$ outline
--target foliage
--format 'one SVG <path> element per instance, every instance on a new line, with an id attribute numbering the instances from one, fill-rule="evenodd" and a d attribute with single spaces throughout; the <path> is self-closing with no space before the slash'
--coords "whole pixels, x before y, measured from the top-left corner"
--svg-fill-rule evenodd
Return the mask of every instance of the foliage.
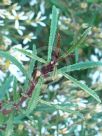
<path id="1" fill-rule="evenodd" d="M 102 25 L 101 21 L 102 17 L 101 12 L 102 2 L 99 0 L 89 0 L 85 1 L 77 0 L 49 0 L 51 1 L 43 0 L 23 0 L 19 1 L 13 0 L 3 0 L 0 4 L 0 26 L 1 30 L 0 51 L 0 136 L 24 136 L 28 135 L 37 136 L 68 136 L 66 135 L 75 136 L 86 136 L 93 135 L 102 136 L 102 106 L 101 102 L 102 78 Z"/>

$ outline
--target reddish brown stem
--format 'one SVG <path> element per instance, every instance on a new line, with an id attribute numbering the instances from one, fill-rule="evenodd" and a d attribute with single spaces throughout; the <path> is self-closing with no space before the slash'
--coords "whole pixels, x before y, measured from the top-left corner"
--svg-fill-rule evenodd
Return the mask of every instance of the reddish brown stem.
<path id="1" fill-rule="evenodd" d="M 34 89 L 38 81 L 39 76 L 37 77 L 36 75 L 34 80 L 33 78 L 33 82 L 32 80 L 31 83 L 30 87 L 26 93 L 27 94 L 23 95 L 18 103 L 13 105 L 14 106 L 10 109 L 1 109 L 1 112 L 5 115 L 9 114 L 11 112 L 15 109 L 18 110 L 20 105 L 29 97 L 31 96 Z M 55 63 L 57 62 L 55 61 L 51 61 L 48 65 L 44 66 L 41 68 L 41 73 L 40 70 L 36 70 L 40 72 L 42 76 L 46 77 L 46 76 L 49 72 L 53 71 Z M 1 104 L 2 106 L 2 101 Z"/>
<path id="2" fill-rule="evenodd" d="M 38 79 L 40 76 L 41 75 L 45 77 L 48 76 L 48 73 L 53 71 L 54 67 L 57 62 L 59 55 L 59 48 L 58 51 L 57 50 L 55 51 L 54 52 L 52 56 L 52 60 L 49 64 L 45 65 L 41 68 L 41 71 L 36 69 L 35 75 L 33 77 L 33 81 L 31 81 L 31 83 L 30 88 L 26 91 L 25 95 L 23 95 L 18 103 L 13 105 L 13 107 L 9 109 L 3 109 L 2 106 L 2 102 L 0 102 L 0 108 L 1 110 L 0 111 L 5 115 L 9 114 L 11 112 L 15 109 L 18 110 L 20 105 L 29 97 L 31 97 L 31 96 L 38 81 Z M 57 47 L 58 49 L 60 45 L 60 36 L 58 33 L 58 40 Z M 36 75 L 39 73 L 40 73 L 40 75 Z"/>

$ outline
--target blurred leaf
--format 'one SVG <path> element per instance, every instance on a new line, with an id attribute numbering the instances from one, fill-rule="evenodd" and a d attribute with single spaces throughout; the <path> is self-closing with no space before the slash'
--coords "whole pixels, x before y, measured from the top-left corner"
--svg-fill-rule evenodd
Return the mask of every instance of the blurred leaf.
<path id="1" fill-rule="evenodd" d="M 77 48 L 79 48 L 82 44 L 85 45 L 83 44 L 86 38 L 91 30 L 91 27 L 87 28 L 89 29 L 86 29 L 79 39 L 78 38 L 77 42 L 71 44 L 74 44 L 68 49 L 66 54 L 60 57 L 64 57 L 63 58 L 67 56 L 68 55 L 69 55 Z"/>
<path id="2" fill-rule="evenodd" d="M 78 52 L 78 48 L 75 48 L 75 61 L 77 64 L 79 56 Z"/>
<path id="3" fill-rule="evenodd" d="M 13 77 L 11 76 L 7 77 L 6 78 L 6 79 L 2 85 L 0 87 L 0 99 L 4 99 L 3 98 L 8 91 L 9 91 L 10 85 L 13 79 Z"/>
<path id="4" fill-rule="evenodd" d="M 16 102 L 17 102 L 19 98 L 19 94 L 17 90 L 17 84 L 18 86 L 17 81 L 17 80 L 14 76 L 13 78 L 13 101 Z"/>
<path id="5" fill-rule="evenodd" d="M 30 114 L 36 107 L 38 103 L 40 93 L 42 85 L 43 79 L 44 78 L 40 77 L 36 86 L 35 85 L 35 90 L 34 88 L 33 93 L 28 103 L 28 107 L 26 111 L 26 114 Z"/>
<path id="6" fill-rule="evenodd" d="M 14 57 L 7 52 L 5 51 L 1 51 L 0 49 L 0 56 L 6 58 L 8 60 L 9 60 L 18 67 L 21 71 L 26 77 L 28 80 L 28 75 L 22 64 Z"/>
<path id="7" fill-rule="evenodd" d="M 63 67 L 59 69 L 58 68 L 58 72 L 71 72 L 72 71 L 85 69 L 92 68 L 100 66 L 102 66 L 102 62 L 94 62 L 90 61 L 88 62 L 84 62 L 78 63 L 71 65 Z"/>
<path id="8" fill-rule="evenodd" d="M 30 3 L 29 2 L 29 0 L 19 0 L 20 4 L 23 5 Z"/>
<path id="9" fill-rule="evenodd" d="M 72 107 L 77 107 L 78 106 L 77 104 L 73 104 L 72 102 L 71 104 L 67 103 L 66 104 L 59 104 L 59 105 L 56 104 L 52 104 L 52 102 L 44 101 L 45 100 L 39 99 L 39 101 L 41 104 L 37 106 L 36 111 L 40 111 L 41 112 L 41 111 L 47 112 L 47 113 L 53 112 L 53 111 L 56 111 L 56 109 L 58 109 L 58 107 L 56 107 L 56 105 L 58 106 L 60 106 L 59 108 L 61 109 L 63 109 L 63 110 L 66 109 L 68 113 L 68 110 L 69 110 L 70 113 L 70 108 L 72 108 Z M 72 110 L 74 112 L 74 111 Z M 68 110 L 67 110 L 68 109 Z"/>
<path id="10" fill-rule="evenodd" d="M 29 52 L 23 49 L 20 49 L 16 48 L 14 49 L 26 55 L 34 60 L 36 60 L 42 63 L 46 63 L 44 64 L 48 63 L 43 59 L 37 56 L 36 55 Z"/>
<path id="11" fill-rule="evenodd" d="M 13 115 L 11 114 L 7 122 L 7 127 L 5 131 L 5 136 L 12 136 L 13 134 Z"/>
<path id="12" fill-rule="evenodd" d="M 50 106 L 52 109 L 52 111 L 56 109 L 57 110 L 62 110 L 62 111 L 74 114 L 78 114 L 81 115 L 80 112 L 73 110 L 68 107 L 68 105 L 64 106 L 62 104 L 62 106 L 57 104 L 53 104 L 52 102 L 45 101 L 41 99 L 39 99 L 39 102 L 46 105 Z M 47 106 L 45 109 L 46 111 Z"/>
<path id="13" fill-rule="evenodd" d="M 63 10 L 63 12 L 69 11 L 68 10 L 68 6 L 65 2 L 64 4 L 65 1 L 57 0 L 50 0 L 51 3 L 62 10 Z"/>
<path id="14" fill-rule="evenodd" d="M 101 1 L 100 2 L 102 1 L 102 0 L 87 0 L 87 2 L 92 3 Z"/>
<path id="15" fill-rule="evenodd" d="M 0 127 L 5 120 L 5 118 L 3 114 L 2 113 L 1 111 L 0 114 Z"/>
<path id="16" fill-rule="evenodd" d="M 72 77 L 65 73 L 62 73 L 64 77 L 65 77 L 73 82 L 74 84 L 82 89 L 89 94 L 100 103 L 101 103 L 101 101 L 99 97 L 95 92 L 95 91 L 90 88 L 84 84 L 80 82 L 76 79 Z"/>
<path id="17" fill-rule="evenodd" d="M 28 70 L 28 74 L 31 79 L 31 77 L 32 73 L 34 69 L 35 64 L 35 60 L 33 59 L 31 59 L 30 62 Z M 37 57 L 37 52 L 36 47 L 34 44 L 33 47 L 32 55 L 36 55 Z"/>
<path id="18" fill-rule="evenodd" d="M 52 11 L 52 15 L 51 24 L 50 31 L 49 42 L 48 46 L 49 44 L 48 49 L 48 62 L 51 61 L 52 51 L 55 39 L 57 27 L 58 21 L 59 10 L 54 6 L 53 5 Z"/>

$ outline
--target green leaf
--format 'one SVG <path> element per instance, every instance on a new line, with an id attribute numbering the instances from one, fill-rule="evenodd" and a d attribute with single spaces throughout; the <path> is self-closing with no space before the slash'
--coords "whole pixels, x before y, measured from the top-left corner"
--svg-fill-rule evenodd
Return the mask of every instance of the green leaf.
<path id="1" fill-rule="evenodd" d="M 36 86 L 35 85 L 35 89 L 33 91 L 32 98 L 31 96 L 30 100 L 28 104 L 28 107 L 26 111 L 26 114 L 30 114 L 36 107 L 38 103 L 40 93 L 42 85 L 43 79 L 44 78 L 40 77 Z"/>
<path id="2" fill-rule="evenodd" d="M 29 66 L 27 72 L 28 70 L 29 79 L 31 79 L 33 70 L 34 70 L 35 61 L 37 60 L 33 59 L 35 57 L 31 58 Z M 32 52 L 32 56 L 36 55 L 37 57 L 37 53 L 36 46 L 34 44 Z M 29 80 L 27 80 L 25 81 L 24 90 L 28 90 L 27 89 L 29 86 Z"/>
<path id="3" fill-rule="evenodd" d="M 52 8 L 52 13 L 51 26 L 50 31 L 49 42 L 48 46 L 49 44 L 48 49 L 48 63 L 51 59 L 52 51 L 55 39 L 57 27 L 58 21 L 59 10 L 54 6 Z"/>
<path id="4" fill-rule="evenodd" d="M 32 73 L 34 69 L 35 63 L 36 60 L 32 59 L 31 58 L 28 70 L 28 74 L 31 79 L 31 77 Z M 37 57 L 37 52 L 35 44 L 33 47 L 32 55 L 34 55 L 34 53 Z"/>
<path id="5" fill-rule="evenodd" d="M 87 28 L 89 29 L 86 29 L 79 39 L 78 38 L 77 42 L 71 44 L 74 44 L 70 47 L 65 55 L 61 56 L 62 57 L 64 58 L 65 57 L 68 55 L 70 55 L 75 49 L 80 47 L 84 42 L 88 34 L 91 30 L 91 27 Z"/>
<path id="6" fill-rule="evenodd" d="M 6 77 L 6 79 L 2 85 L 1 87 L 0 85 L 0 99 L 4 99 L 3 98 L 8 91 L 10 87 L 10 83 L 12 82 L 13 78 L 12 76 L 8 76 L 10 77 Z"/>
<path id="7" fill-rule="evenodd" d="M 11 55 L 9 55 L 11 54 L 5 51 L 1 51 L 0 49 L 0 56 L 6 58 L 8 60 L 9 60 L 18 67 L 21 71 L 26 77 L 28 80 L 28 75 L 22 64 L 14 57 Z"/>
<path id="8" fill-rule="evenodd" d="M 16 77 L 13 77 L 13 99 L 15 103 L 17 103 L 19 99 L 20 96 L 18 95 L 20 95 L 17 90 L 17 87 L 18 85 Z"/>
<path id="9" fill-rule="evenodd" d="M 8 121 L 7 122 L 7 127 L 5 131 L 5 136 L 12 136 L 13 130 L 13 115 L 11 114 Z"/>
<path id="10" fill-rule="evenodd" d="M 51 103 L 53 102 L 48 102 L 41 99 L 39 99 L 39 102 L 43 104 L 47 105 L 44 110 L 46 110 L 46 109 L 48 105 L 51 109 L 52 107 L 52 113 L 54 109 L 55 110 L 63 110 L 61 111 L 67 112 L 73 114 L 80 114 L 80 112 L 70 109 L 70 107 L 68 107 L 67 103 L 66 106 L 55 104 Z M 73 107 L 74 107 L 74 106 L 73 105 Z"/>
<path id="11" fill-rule="evenodd" d="M 84 62 L 78 63 L 71 65 L 63 67 L 59 69 L 58 68 L 58 72 L 69 72 L 77 70 L 85 69 L 92 68 L 99 66 L 102 66 L 102 62 L 95 62 L 87 61 L 89 62 Z"/>
<path id="12" fill-rule="evenodd" d="M 77 64 L 79 56 L 78 52 L 78 48 L 75 48 L 75 61 Z"/>
<path id="13" fill-rule="evenodd" d="M 21 0 L 19 1 L 22 6 L 26 5 L 24 4 L 29 4 L 29 0 Z"/>
<path id="14" fill-rule="evenodd" d="M 87 2 L 91 3 L 98 2 L 100 0 L 87 0 Z"/>
<path id="15" fill-rule="evenodd" d="M 69 9 L 67 4 L 60 0 L 61 1 L 57 0 L 52 0 L 48 1 L 50 2 L 54 5 L 60 9 L 64 12 L 67 12 L 71 9 Z"/>
<path id="16" fill-rule="evenodd" d="M 42 63 L 46 63 L 44 64 L 48 63 L 43 59 L 34 54 L 31 53 L 23 49 L 13 48 L 16 50 L 26 55 L 34 60 L 36 60 Z"/>
<path id="17" fill-rule="evenodd" d="M 84 90 L 86 92 L 99 102 L 101 103 L 101 101 L 99 97 L 95 92 L 95 91 L 90 88 L 84 84 L 80 82 L 76 79 L 71 76 L 67 75 L 69 74 L 63 73 L 62 72 L 63 76 L 64 76 L 71 81 L 77 86 Z"/>

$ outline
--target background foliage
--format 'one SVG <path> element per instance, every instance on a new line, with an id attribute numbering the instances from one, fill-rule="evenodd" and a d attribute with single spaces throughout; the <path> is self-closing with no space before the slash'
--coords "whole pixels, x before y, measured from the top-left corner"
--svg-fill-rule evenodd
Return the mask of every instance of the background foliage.
<path id="1" fill-rule="evenodd" d="M 3 136 L 49 136 L 102 136 L 102 106 L 101 101 L 102 95 L 101 91 L 102 91 L 102 42 L 102 1 L 100 0 L 48 0 L 2 0 L 0 3 L 0 43 L 0 135 Z M 53 71 L 49 71 L 49 76 L 45 79 L 43 68 L 48 66 L 54 56 L 53 52 L 56 52 L 58 36 L 58 32 L 60 35 L 61 44 L 59 57 Z M 33 76 L 36 71 L 36 66 L 40 71 L 43 70 L 42 74 L 36 83 L 34 90 L 30 89 L 34 87 L 33 80 Z M 25 92 L 32 90 L 31 96 Z M 67 57 L 61 61 L 60 57 Z M 21 102 L 22 98 L 26 99 L 22 102 Z"/>

